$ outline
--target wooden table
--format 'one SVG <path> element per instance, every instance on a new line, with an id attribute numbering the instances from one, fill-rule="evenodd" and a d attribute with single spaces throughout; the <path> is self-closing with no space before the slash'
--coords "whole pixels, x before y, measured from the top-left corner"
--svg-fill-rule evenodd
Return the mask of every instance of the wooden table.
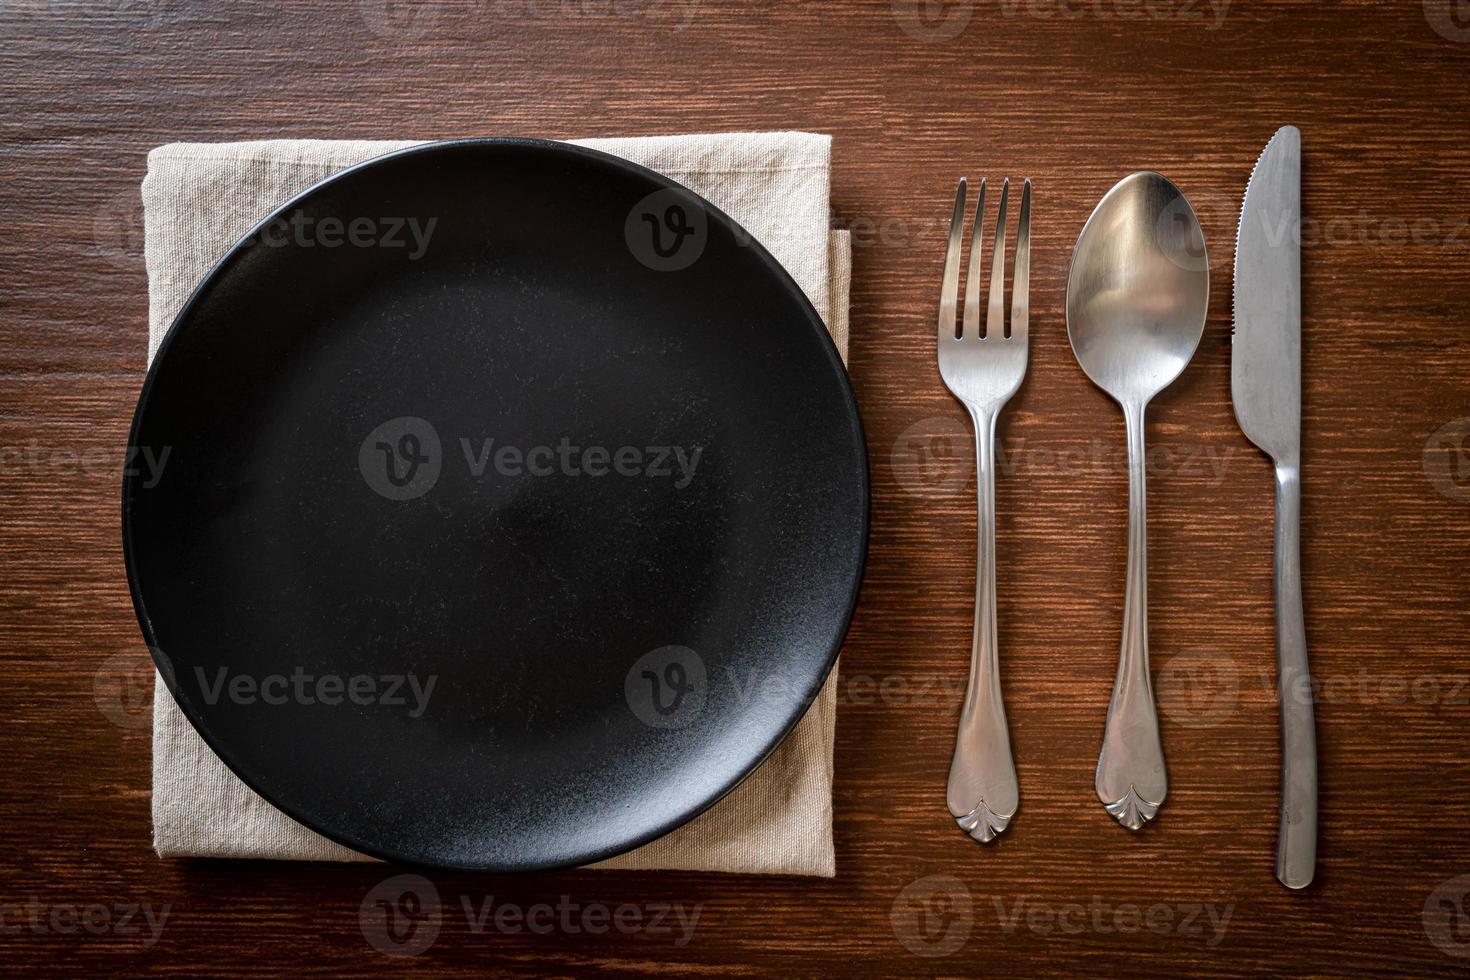
<path id="1" fill-rule="evenodd" d="M 949 0 L 925 19 L 909 0 L 839 3 L 618 0 L 214 4 L 164 0 L 15 0 L 0 11 L 4 234 L 0 244 L 0 526 L 3 530 L 0 827 L 0 958 L 41 972 L 270 970 L 305 975 L 402 967 L 365 941 L 358 910 L 384 868 L 159 861 L 150 850 L 149 670 L 125 583 L 118 532 L 118 468 L 143 370 L 147 309 L 138 190 L 148 148 L 168 141 L 290 137 L 574 136 L 790 128 L 834 134 L 833 222 L 855 232 L 851 372 L 867 425 L 873 486 L 871 562 L 842 661 L 835 789 L 836 879 L 581 872 L 526 878 L 432 875 L 445 907 L 437 942 L 408 966 L 439 972 L 1023 975 L 1046 970 L 1116 973 L 1395 970 L 1450 974 L 1470 967 L 1470 742 L 1470 293 L 1470 23 L 1440 0 L 1396 4 L 1182 0 Z M 1061 313 L 1068 253 L 1094 202 L 1123 174 L 1143 167 L 1168 173 L 1199 207 L 1211 253 L 1213 310 L 1195 362 L 1151 412 L 1151 638 L 1171 786 L 1160 820 L 1134 836 L 1113 824 L 1092 795 L 1093 768 L 1117 654 L 1127 513 L 1121 415 L 1073 361 Z M 1319 882 L 1303 894 L 1285 891 L 1272 876 L 1277 788 L 1269 466 L 1236 429 L 1229 400 L 1230 268 L 1238 200 L 1260 146 L 1285 121 L 1305 136 L 1305 593 L 1322 762 Z M 1000 635 L 1023 809 L 1001 842 L 984 850 L 955 830 L 942 797 L 968 652 L 974 565 L 973 477 L 965 419 L 936 376 L 932 326 L 947 211 L 957 175 L 1034 179 L 1032 363 L 1028 380 L 1002 422 L 1006 466 L 999 483 Z M 493 909 L 567 908 L 514 928 Z M 691 934 L 660 906 L 699 916 Z"/>

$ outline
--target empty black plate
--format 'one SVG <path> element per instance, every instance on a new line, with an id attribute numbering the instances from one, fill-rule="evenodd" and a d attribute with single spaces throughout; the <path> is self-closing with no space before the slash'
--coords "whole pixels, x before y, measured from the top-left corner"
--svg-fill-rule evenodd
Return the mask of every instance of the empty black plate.
<path id="1" fill-rule="evenodd" d="M 749 774 L 805 712 L 833 662 L 855 603 L 867 540 L 867 463 L 858 412 L 840 359 L 813 308 L 783 269 L 727 216 L 670 180 L 611 156 L 567 145 L 523 140 L 479 140 L 419 146 L 344 171 L 289 202 L 231 250 L 185 305 L 148 373 L 133 422 L 132 443 L 163 467 L 134 465 L 123 482 L 123 543 L 138 619 L 174 697 L 209 745 L 249 785 L 289 815 L 340 843 L 377 856 L 429 865 L 508 871 L 578 865 L 629 850 L 690 820 Z"/>

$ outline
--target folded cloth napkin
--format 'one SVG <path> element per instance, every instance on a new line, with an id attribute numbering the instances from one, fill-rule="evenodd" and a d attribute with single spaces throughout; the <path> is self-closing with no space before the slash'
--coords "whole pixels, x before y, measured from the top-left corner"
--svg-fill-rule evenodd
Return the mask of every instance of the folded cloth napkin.
<path id="1" fill-rule="evenodd" d="M 320 180 L 346 167 L 415 142 L 293 140 L 210 144 L 169 144 L 151 151 L 142 189 L 150 305 L 149 361 L 192 290 L 235 241 L 278 206 Z M 850 253 L 848 233 L 829 231 L 830 136 L 801 133 L 753 133 L 575 141 L 660 172 L 697 192 L 733 217 L 780 261 L 818 310 L 846 360 Z M 638 849 L 594 866 L 619 869 L 668 869 L 834 876 L 831 799 L 836 702 L 835 669 L 808 712 L 773 754 L 729 795 L 692 822 Z M 237 778 L 200 738 L 160 679 L 155 690 L 153 742 L 153 811 L 155 848 L 159 855 L 361 862 L 372 859 L 320 836 L 274 808 Z"/>

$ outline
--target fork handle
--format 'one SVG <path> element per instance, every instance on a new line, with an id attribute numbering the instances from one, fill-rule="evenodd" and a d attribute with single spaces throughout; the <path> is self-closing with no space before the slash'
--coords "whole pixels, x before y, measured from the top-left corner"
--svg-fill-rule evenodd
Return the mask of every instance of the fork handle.
<path id="1" fill-rule="evenodd" d="M 1312 881 L 1315 867 L 1317 814 L 1317 767 L 1313 699 L 1307 655 L 1300 573 L 1300 472 L 1294 465 L 1276 466 L 1276 511 L 1273 579 L 1278 660 L 1278 692 L 1281 733 L 1281 792 L 1276 875 L 1287 888 L 1303 888 Z"/>
<path id="2" fill-rule="evenodd" d="M 1138 830 L 1155 816 L 1167 793 L 1166 771 L 1150 678 L 1147 619 L 1147 531 L 1143 404 L 1124 404 L 1129 464 L 1129 528 L 1127 573 L 1119 663 L 1106 721 L 1103 744 L 1097 766 L 1095 788 L 1107 811 L 1129 830 Z"/>
<path id="3" fill-rule="evenodd" d="M 994 452 L 996 413 L 971 410 L 976 439 L 978 521 L 977 526 L 977 566 L 972 653 L 969 676 L 948 782 L 947 807 L 962 829 L 979 842 L 988 842 L 1004 831 L 1017 810 L 1019 791 L 1009 740 L 1007 722 L 1001 693 L 997 651 L 996 598 Z"/>

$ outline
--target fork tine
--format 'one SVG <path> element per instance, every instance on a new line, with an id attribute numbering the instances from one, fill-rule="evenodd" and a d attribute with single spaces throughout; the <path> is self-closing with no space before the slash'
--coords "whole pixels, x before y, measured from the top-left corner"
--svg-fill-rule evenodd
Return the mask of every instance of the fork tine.
<path id="1" fill-rule="evenodd" d="M 939 341 L 955 339 L 957 293 L 961 243 L 967 182 L 963 177 L 959 180 L 950 229 L 942 282 L 938 327 Z"/>
<path id="2" fill-rule="evenodd" d="M 986 325 L 986 338 L 1002 339 L 1004 333 L 1005 257 L 1005 245 L 1008 192 L 1009 179 L 1006 178 L 1003 183 L 996 229 L 989 292 L 989 304 Z"/>
<path id="3" fill-rule="evenodd" d="M 977 197 L 970 247 L 964 307 L 962 336 L 979 340 L 979 318 L 981 257 L 983 250 L 981 230 L 983 223 L 984 205 L 986 193 L 986 179 L 982 178 Z"/>
<path id="4" fill-rule="evenodd" d="M 1018 236 L 1014 261 L 1011 313 L 1011 336 L 1025 342 L 1028 338 L 1029 298 L 1029 247 L 1031 188 L 1030 179 L 1024 181 L 1018 224 Z"/>

